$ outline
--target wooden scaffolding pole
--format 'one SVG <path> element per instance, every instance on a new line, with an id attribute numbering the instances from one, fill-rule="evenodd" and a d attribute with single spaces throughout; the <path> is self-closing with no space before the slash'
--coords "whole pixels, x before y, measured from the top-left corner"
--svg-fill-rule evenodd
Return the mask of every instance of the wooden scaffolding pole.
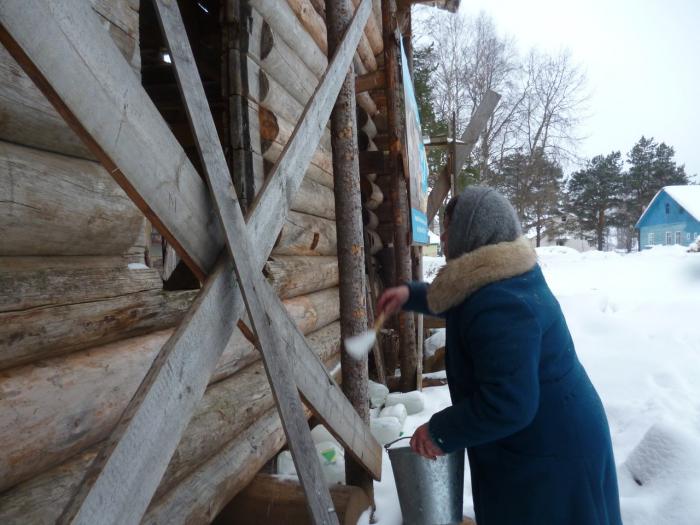
<path id="1" fill-rule="evenodd" d="M 365 283 L 365 261 L 357 131 L 354 71 L 352 65 L 348 71 L 331 114 L 331 144 L 332 148 L 340 293 L 341 333 L 342 339 L 362 333 L 367 329 L 367 321 Z M 368 384 L 368 359 L 357 360 L 341 349 L 342 389 L 362 419 L 369 424 Z M 329 53 L 334 52 L 351 20 L 353 9 L 350 0 L 329 0 L 326 4 L 326 22 Z M 349 458 L 346 464 L 346 478 L 348 484 L 361 486 L 371 498 L 373 491 L 372 479 L 357 462 Z"/>
<path id="2" fill-rule="evenodd" d="M 408 224 L 409 217 L 407 185 L 402 166 L 401 147 L 402 141 L 401 108 L 399 91 L 401 88 L 398 77 L 398 53 L 396 0 L 382 0 L 382 23 L 384 38 L 384 47 L 389 145 L 389 165 L 393 180 L 391 196 L 393 212 L 394 232 L 394 248 L 396 267 L 396 284 L 412 280 L 412 270 Z M 400 388 L 403 392 L 416 389 L 417 380 L 418 362 L 414 316 L 408 312 L 400 312 L 399 317 L 400 359 L 401 375 Z"/>

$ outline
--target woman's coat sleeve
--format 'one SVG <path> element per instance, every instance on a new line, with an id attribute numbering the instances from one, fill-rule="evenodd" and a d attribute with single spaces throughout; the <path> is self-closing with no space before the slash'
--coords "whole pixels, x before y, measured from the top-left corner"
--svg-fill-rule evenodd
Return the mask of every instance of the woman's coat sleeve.
<path id="1" fill-rule="evenodd" d="M 462 401 L 433 415 L 429 423 L 429 430 L 432 438 L 443 451 L 448 452 L 489 442 L 509 436 L 526 427 L 534 418 L 539 406 L 539 385 L 538 370 L 541 339 L 541 328 L 529 305 L 512 293 L 494 289 L 480 301 L 479 310 L 472 315 L 465 313 L 460 335 L 460 348 L 451 349 L 447 351 L 468 351 L 473 366 L 476 389 Z"/>

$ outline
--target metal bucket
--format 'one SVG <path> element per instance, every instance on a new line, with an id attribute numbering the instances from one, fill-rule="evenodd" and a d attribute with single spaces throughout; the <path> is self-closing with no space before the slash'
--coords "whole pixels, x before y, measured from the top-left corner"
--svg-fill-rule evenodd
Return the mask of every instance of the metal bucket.
<path id="1" fill-rule="evenodd" d="M 424 458 L 415 453 L 409 447 L 389 448 L 398 441 L 411 438 L 401 438 L 385 446 L 390 458 L 397 488 L 404 525 L 441 525 L 461 523 L 463 519 L 464 461 L 465 452 L 461 450 L 441 456 L 434 460 Z"/>

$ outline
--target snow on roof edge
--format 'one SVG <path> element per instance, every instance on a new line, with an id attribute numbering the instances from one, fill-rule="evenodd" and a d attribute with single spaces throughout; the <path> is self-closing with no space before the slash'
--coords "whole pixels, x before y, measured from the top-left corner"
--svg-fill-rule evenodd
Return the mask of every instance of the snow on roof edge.
<path id="1" fill-rule="evenodd" d="M 655 195 L 647 206 L 644 211 L 635 224 L 635 228 L 638 229 L 641 222 L 662 192 L 666 192 L 671 198 L 679 204 L 695 219 L 700 221 L 700 185 L 672 185 L 661 188 Z M 688 195 L 683 196 L 681 190 L 690 188 L 694 189 L 690 193 L 695 193 L 692 199 L 688 199 Z"/>

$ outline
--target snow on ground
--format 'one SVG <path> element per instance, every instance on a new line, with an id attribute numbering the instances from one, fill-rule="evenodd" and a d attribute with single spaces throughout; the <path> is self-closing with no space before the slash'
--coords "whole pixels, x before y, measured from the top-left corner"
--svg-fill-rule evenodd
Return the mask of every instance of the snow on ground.
<path id="1" fill-rule="evenodd" d="M 680 247 L 659 247 L 639 253 L 592 252 L 580 253 L 567 247 L 538 248 L 538 254 L 546 279 L 562 306 L 580 357 L 603 401 L 609 420 L 618 472 L 623 520 L 626 525 L 697 525 L 700 521 L 700 318 L 700 254 L 690 254 Z M 389 457 L 384 453 L 383 480 L 375 485 L 376 517 L 380 525 L 400 525 L 401 514 Z M 407 417 L 403 435 L 409 435 L 432 414 L 450 404 L 447 386 L 424 389 L 426 406 L 423 412 Z M 425 279 L 430 281 L 444 260 L 427 256 L 424 260 Z M 473 516 L 469 475 L 465 472 L 464 515 Z"/>

